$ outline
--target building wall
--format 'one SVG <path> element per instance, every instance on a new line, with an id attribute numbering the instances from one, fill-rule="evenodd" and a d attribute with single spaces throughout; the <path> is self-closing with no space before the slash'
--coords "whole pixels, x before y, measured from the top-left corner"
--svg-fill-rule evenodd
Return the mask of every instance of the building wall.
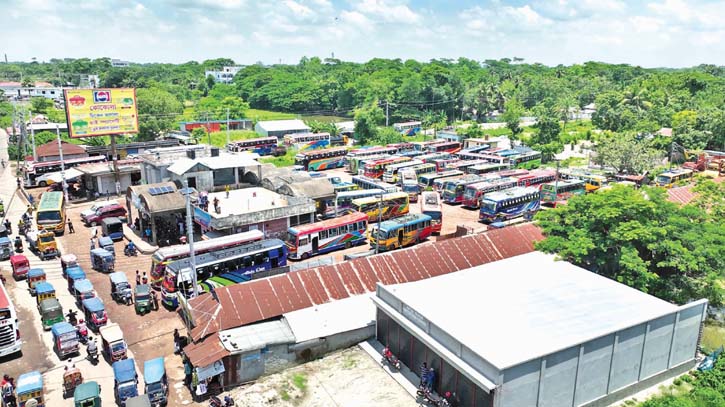
<path id="1" fill-rule="evenodd" d="M 285 237 L 289 226 L 288 218 L 281 218 L 268 221 L 246 225 L 235 227 L 235 233 L 246 232 L 252 230 L 259 230 L 265 233 L 266 238 L 279 238 L 281 239 Z"/>
<path id="2" fill-rule="evenodd" d="M 600 406 L 623 398 L 658 382 L 655 378 L 662 380 L 684 371 L 682 366 L 693 366 L 699 339 L 700 327 L 704 319 L 707 302 L 703 300 L 681 307 L 677 312 L 591 340 L 583 344 L 554 353 L 504 370 L 503 381 L 495 401 L 495 407 Z"/>
<path id="3" fill-rule="evenodd" d="M 46 156 L 38 157 L 38 161 L 41 162 L 60 161 L 60 156 L 58 155 L 49 155 L 51 156 Z M 62 159 L 66 160 L 78 158 L 83 158 L 88 157 L 88 154 L 84 153 L 80 154 L 74 154 L 64 155 Z"/>

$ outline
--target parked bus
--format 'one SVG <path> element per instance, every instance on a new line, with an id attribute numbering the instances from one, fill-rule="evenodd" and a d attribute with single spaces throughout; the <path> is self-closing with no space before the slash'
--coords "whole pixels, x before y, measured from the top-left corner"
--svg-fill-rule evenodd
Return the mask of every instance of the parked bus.
<path id="1" fill-rule="evenodd" d="M 489 163 L 504 164 L 508 165 L 510 162 L 508 158 L 497 155 L 493 152 L 487 152 L 487 154 L 479 153 L 464 153 L 460 152 L 456 155 L 463 160 L 480 160 Z"/>
<path id="2" fill-rule="evenodd" d="M 446 171 L 435 173 L 424 174 L 418 177 L 418 184 L 422 191 L 429 187 L 433 187 L 434 182 L 439 179 L 443 179 L 455 177 L 463 175 L 463 172 L 458 170 L 449 170 L 451 171 Z"/>
<path id="3" fill-rule="evenodd" d="M 479 208 L 481 198 L 486 194 L 490 192 L 508 189 L 518 186 L 518 180 L 514 178 L 497 178 L 478 183 L 467 185 L 463 197 L 462 206 L 475 209 Z"/>
<path id="4" fill-rule="evenodd" d="M 286 134 L 283 138 L 283 143 L 289 147 L 294 147 L 300 151 L 315 149 L 320 149 L 329 148 L 331 145 L 331 140 L 330 133 L 299 133 L 297 134 Z"/>
<path id="5" fill-rule="evenodd" d="M 365 213 L 368 217 L 370 223 L 376 222 L 380 219 L 385 220 L 403 215 L 409 213 L 409 198 L 407 193 L 403 192 L 396 192 L 394 193 L 384 194 L 381 198 L 375 197 L 362 198 L 353 200 L 351 205 L 354 210 Z"/>
<path id="6" fill-rule="evenodd" d="M 348 153 L 345 158 L 345 166 L 347 171 L 357 175 L 358 172 L 360 161 L 359 159 L 385 155 L 397 154 L 397 148 L 393 147 L 386 147 L 376 146 L 374 147 L 369 147 L 351 150 Z"/>
<path id="7" fill-rule="evenodd" d="M 243 245 L 210 252 L 195 257 L 196 271 L 196 277 L 200 288 L 206 292 L 216 288 L 245 282 L 251 280 L 255 274 L 287 265 L 287 248 L 284 242 L 278 239 L 269 239 Z M 187 299 L 193 291 L 192 284 L 193 278 L 190 258 L 173 262 L 166 266 L 165 276 L 162 285 L 162 301 L 171 308 L 175 308 L 178 304 L 177 292 L 181 292 Z"/>
<path id="8" fill-rule="evenodd" d="M 290 227 L 288 231 L 286 243 L 290 259 L 306 259 L 312 256 L 342 249 L 347 249 L 365 242 L 365 235 L 367 231 L 368 219 L 366 213 L 354 212 L 348 215 L 315 223 Z"/>
<path id="9" fill-rule="evenodd" d="M 481 206 L 479 216 L 480 220 L 487 223 L 500 222 L 522 216 L 529 217 L 539 210 L 540 206 L 540 192 L 538 187 L 517 187 L 500 191 L 491 192 L 485 195 L 481 201 Z"/>
<path id="10" fill-rule="evenodd" d="M 272 155 L 277 147 L 278 141 L 276 137 L 264 137 L 260 138 L 257 138 L 233 141 L 227 144 L 227 151 L 234 152 L 250 152 L 258 154 L 261 156 L 266 155 Z"/>
<path id="11" fill-rule="evenodd" d="M 425 163 L 433 163 L 435 159 L 436 160 L 441 159 L 446 159 L 451 158 L 451 155 L 447 153 L 443 152 L 441 153 L 427 153 L 423 155 L 417 156 L 416 159 L 421 161 Z"/>
<path id="12" fill-rule="evenodd" d="M 482 164 L 466 168 L 466 171 L 468 174 L 479 175 L 491 173 L 504 170 L 509 168 L 508 164 L 490 163 Z"/>
<path id="13" fill-rule="evenodd" d="M 436 169 L 435 164 L 429 163 L 425 164 L 421 164 L 414 166 L 408 167 L 409 170 L 414 172 L 417 178 L 419 179 L 422 175 L 427 174 L 435 173 Z"/>
<path id="14" fill-rule="evenodd" d="M 57 235 L 63 235 L 65 230 L 66 217 L 65 210 L 65 201 L 63 192 L 57 191 L 43 193 L 35 213 L 35 219 L 38 230 L 51 230 Z"/>
<path id="15" fill-rule="evenodd" d="M 417 202 L 418 198 L 418 194 L 420 193 L 420 188 L 418 184 L 418 180 L 415 171 L 409 169 L 409 167 L 400 171 L 399 170 L 402 191 L 408 194 L 410 202 Z"/>
<path id="16" fill-rule="evenodd" d="M 421 213 L 431 217 L 432 233 L 440 234 L 442 229 L 443 218 L 442 205 L 442 201 L 438 193 L 433 191 L 424 191 L 421 195 L 420 205 Z"/>
<path id="17" fill-rule="evenodd" d="M 423 164 L 423 162 L 419 160 L 415 159 L 411 159 L 411 160 L 387 166 L 384 173 L 382 178 L 385 182 L 394 184 L 399 181 L 399 174 L 402 169 L 409 168 L 418 165 Z"/>
<path id="18" fill-rule="evenodd" d="M 352 183 L 356 185 L 361 189 L 365 190 L 370 189 L 379 189 L 384 191 L 387 193 L 391 193 L 399 191 L 399 189 L 397 186 L 375 179 L 363 176 L 352 176 Z"/>
<path id="19" fill-rule="evenodd" d="M 471 167 L 476 165 L 485 164 L 487 161 L 479 160 L 462 160 L 460 159 L 457 161 L 446 164 L 444 170 L 460 170 L 465 173 L 467 169 Z"/>
<path id="20" fill-rule="evenodd" d="M 150 274 L 150 283 L 153 288 L 160 289 L 164 276 L 166 266 L 172 262 L 181 260 L 188 259 L 190 255 L 190 251 L 188 243 L 159 248 L 153 253 Z M 199 241 L 194 243 L 195 256 L 224 249 L 238 247 L 253 242 L 262 240 L 264 236 L 263 232 L 256 230 L 251 230 L 246 232 Z"/>
<path id="21" fill-rule="evenodd" d="M 431 162 L 436 165 L 436 171 L 440 172 L 449 169 L 447 166 L 461 161 L 460 159 L 453 157 L 448 157 L 450 158 L 432 160 Z"/>
<path id="22" fill-rule="evenodd" d="M 337 193 L 334 201 L 334 205 L 328 208 L 335 211 L 325 216 L 327 218 L 345 213 L 352 207 L 352 201 L 357 199 L 375 196 L 378 197 L 386 192 L 380 189 L 359 189 L 354 191 L 348 191 Z"/>
<path id="23" fill-rule="evenodd" d="M 566 179 L 579 179 L 585 182 L 585 188 L 586 192 L 593 192 L 607 185 L 607 179 L 604 175 L 593 174 L 589 172 L 576 169 L 564 169 L 559 172 L 561 176 Z"/>
<path id="24" fill-rule="evenodd" d="M 461 143 L 454 141 L 443 141 L 445 142 L 428 145 L 425 148 L 426 151 L 432 153 L 443 153 L 454 154 L 461 150 Z"/>
<path id="25" fill-rule="evenodd" d="M 556 207 L 557 205 L 564 204 L 573 196 L 577 195 L 581 195 L 585 193 L 585 185 L 584 181 L 576 179 L 566 179 L 547 183 L 546 183 L 541 186 L 541 201 L 542 205 Z"/>
<path id="26" fill-rule="evenodd" d="M 336 193 L 350 191 L 358 190 L 359 188 L 358 186 L 350 182 L 343 182 L 336 184 L 333 186 L 335 194 Z"/>
<path id="27" fill-rule="evenodd" d="M 46 180 L 36 181 L 36 178 L 49 173 L 59 172 L 62 170 L 60 161 L 34 162 L 26 162 L 22 169 L 22 176 L 25 187 L 35 187 L 33 186 L 45 187 L 50 183 Z M 85 157 L 68 159 L 63 159 L 63 165 L 66 170 L 83 164 L 105 162 L 107 158 L 104 156 L 93 156 L 89 157 Z"/>
<path id="28" fill-rule="evenodd" d="M 655 181 L 657 186 L 668 188 L 671 188 L 681 181 L 690 180 L 693 176 L 693 171 L 689 169 L 674 169 L 660 174 L 657 176 Z"/>
<path id="29" fill-rule="evenodd" d="M 369 239 L 371 247 L 377 247 L 378 251 L 388 251 L 407 246 L 416 244 L 425 240 L 432 234 L 432 220 L 430 216 L 423 214 L 409 214 L 398 218 L 382 222 L 378 225 L 372 227 L 369 235 Z"/>
<path id="30" fill-rule="evenodd" d="M 473 146 L 469 147 L 465 147 L 459 151 L 461 152 L 459 153 L 484 153 L 490 148 L 490 144 L 480 144 Z"/>
<path id="31" fill-rule="evenodd" d="M 537 171 L 532 171 L 527 174 L 516 176 L 511 176 L 518 180 L 518 186 L 522 186 L 526 187 L 536 185 L 540 185 L 552 181 L 556 179 L 556 170 L 535 170 Z"/>
<path id="32" fill-rule="evenodd" d="M 511 168 L 535 169 L 541 167 L 541 152 L 535 151 L 530 151 L 509 157 Z"/>
<path id="33" fill-rule="evenodd" d="M 433 190 L 441 194 L 444 190 L 444 186 L 448 181 L 455 182 L 467 176 L 463 174 L 461 175 L 452 177 L 444 178 L 439 178 L 433 181 Z"/>
<path id="34" fill-rule="evenodd" d="M 387 147 L 395 148 L 396 149 L 398 154 L 404 153 L 407 152 L 415 151 L 415 144 L 407 142 L 403 142 L 399 143 L 395 143 L 387 144 Z"/>
<path id="35" fill-rule="evenodd" d="M 434 139 L 432 140 L 417 142 L 413 142 L 414 147 L 416 151 L 427 152 L 427 147 L 434 145 L 444 143 L 448 141 L 444 139 Z"/>
<path id="36" fill-rule="evenodd" d="M 295 165 L 301 165 L 305 171 L 317 171 L 343 167 L 345 162 L 345 156 L 348 152 L 346 148 L 342 147 L 338 147 L 334 148 L 299 152 L 295 157 Z"/>
<path id="37" fill-rule="evenodd" d="M 21 351 L 22 345 L 21 337 L 19 329 L 19 319 L 11 299 L 3 283 L 0 283 L 0 357 L 17 353 Z"/>
<path id="38" fill-rule="evenodd" d="M 365 163 L 363 173 L 366 177 L 380 179 L 383 175 L 387 167 L 393 165 L 408 162 L 412 159 L 408 157 L 398 156 L 393 156 L 393 157 L 377 160 L 370 162 Z"/>
<path id="39" fill-rule="evenodd" d="M 466 186 L 472 184 L 485 181 L 485 180 L 493 178 L 490 176 L 467 175 L 459 179 L 447 181 L 442 185 L 442 197 L 443 201 L 449 204 L 453 204 L 462 203 Z"/>
<path id="40" fill-rule="evenodd" d="M 404 136 L 415 136 L 419 131 L 420 133 L 422 123 L 419 121 L 409 121 L 411 122 L 394 123 L 393 128 Z"/>

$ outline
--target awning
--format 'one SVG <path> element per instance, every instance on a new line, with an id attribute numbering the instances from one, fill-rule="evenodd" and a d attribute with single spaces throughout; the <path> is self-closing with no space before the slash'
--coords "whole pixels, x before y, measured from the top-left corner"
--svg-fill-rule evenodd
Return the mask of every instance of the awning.
<path id="1" fill-rule="evenodd" d="M 83 175 L 83 173 L 73 168 L 69 168 L 69 169 L 65 171 L 65 179 L 68 180 L 76 178 L 82 175 Z M 56 172 L 49 175 L 49 179 L 53 181 L 54 183 L 58 183 L 62 182 L 62 177 L 61 172 Z"/>
<path id="2" fill-rule="evenodd" d="M 199 381 L 209 378 L 225 372 L 224 364 L 223 364 L 222 360 L 218 360 L 210 365 L 203 367 L 196 367 L 197 377 Z"/>
<path id="3" fill-rule="evenodd" d="M 226 356 L 230 355 L 230 352 L 225 349 L 220 340 L 219 336 L 215 333 L 199 343 L 192 343 L 183 348 L 184 353 L 188 358 L 190 362 L 194 367 L 203 369 L 212 366 L 215 362 L 220 361 Z"/>

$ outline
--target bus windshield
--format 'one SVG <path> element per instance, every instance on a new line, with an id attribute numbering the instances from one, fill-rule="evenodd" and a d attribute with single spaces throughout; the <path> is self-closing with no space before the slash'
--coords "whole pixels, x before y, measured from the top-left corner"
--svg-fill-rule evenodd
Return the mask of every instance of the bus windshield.
<path id="1" fill-rule="evenodd" d="M 543 191 L 551 192 L 555 192 L 556 190 L 556 185 L 552 184 L 545 184 L 541 186 Z"/>
<path id="2" fill-rule="evenodd" d="M 671 183 L 671 177 L 665 175 L 661 175 L 657 177 L 657 183 L 662 184 L 667 184 Z"/>
<path id="3" fill-rule="evenodd" d="M 293 233 L 289 232 L 288 231 L 286 241 L 291 243 L 292 244 L 296 244 L 297 240 L 297 235 Z"/>
<path id="4" fill-rule="evenodd" d="M 38 223 L 55 223 L 60 222 L 62 218 L 60 211 L 41 211 L 37 212 L 37 219 Z"/>
<path id="5" fill-rule="evenodd" d="M 495 213 L 496 209 L 496 202 L 494 202 L 485 200 L 481 202 L 481 206 L 482 210 L 483 210 L 490 213 Z"/>

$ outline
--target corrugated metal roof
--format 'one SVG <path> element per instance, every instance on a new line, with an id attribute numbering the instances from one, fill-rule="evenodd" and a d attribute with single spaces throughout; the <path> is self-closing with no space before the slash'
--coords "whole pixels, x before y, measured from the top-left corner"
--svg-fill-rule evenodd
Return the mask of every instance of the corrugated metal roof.
<path id="1" fill-rule="evenodd" d="M 289 325 L 284 320 L 277 320 L 235 328 L 219 332 L 218 336 L 221 340 L 222 346 L 231 354 L 243 353 L 254 350 L 258 350 L 270 345 L 293 343 L 295 342 L 295 337 Z"/>
<path id="2" fill-rule="evenodd" d="M 683 205 L 690 203 L 697 195 L 692 191 L 692 185 L 688 185 L 682 187 L 672 188 L 667 191 L 668 197 L 667 199 L 672 202 Z"/>
<path id="3" fill-rule="evenodd" d="M 208 366 L 226 356 L 230 355 L 230 352 L 225 349 L 220 340 L 219 335 L 216 333 L 203 342 L 195 344 L 193 343 L 188 345 L 183 349 L 184 353 L 189 359 L 192 365 L 196 367 L 203 367 Z"/>
<path id="4" fill-rule="evenodd" d="M 415 281 L 464 269 L 534 251 L 533 242 L 544 239 L 540 229 L 533 224 L 528 223 L 490 231 L 486 233 L 415 246 L 411 248 L 373 256 L 359 258 L 346 262 L 302 270 L 217 289 L 218 303 L 207 293 L 188 301 L 194 323 L 191 335 L 195 342 L 217 332 L 276 317 L 289 312 L 368 292 L 374 291 L 377 283 L 392 284 Z"/>
<path id="5" fill-rule="evenodd" d="M 267 131 L 283 131 L 306 130 L 310 130 L 310 127 L 305 124 L 302 120 L 296 119 L 290 119 L 288 120 L 283 120 L 261 121 L 257 123 L 259 127 Z"/>

